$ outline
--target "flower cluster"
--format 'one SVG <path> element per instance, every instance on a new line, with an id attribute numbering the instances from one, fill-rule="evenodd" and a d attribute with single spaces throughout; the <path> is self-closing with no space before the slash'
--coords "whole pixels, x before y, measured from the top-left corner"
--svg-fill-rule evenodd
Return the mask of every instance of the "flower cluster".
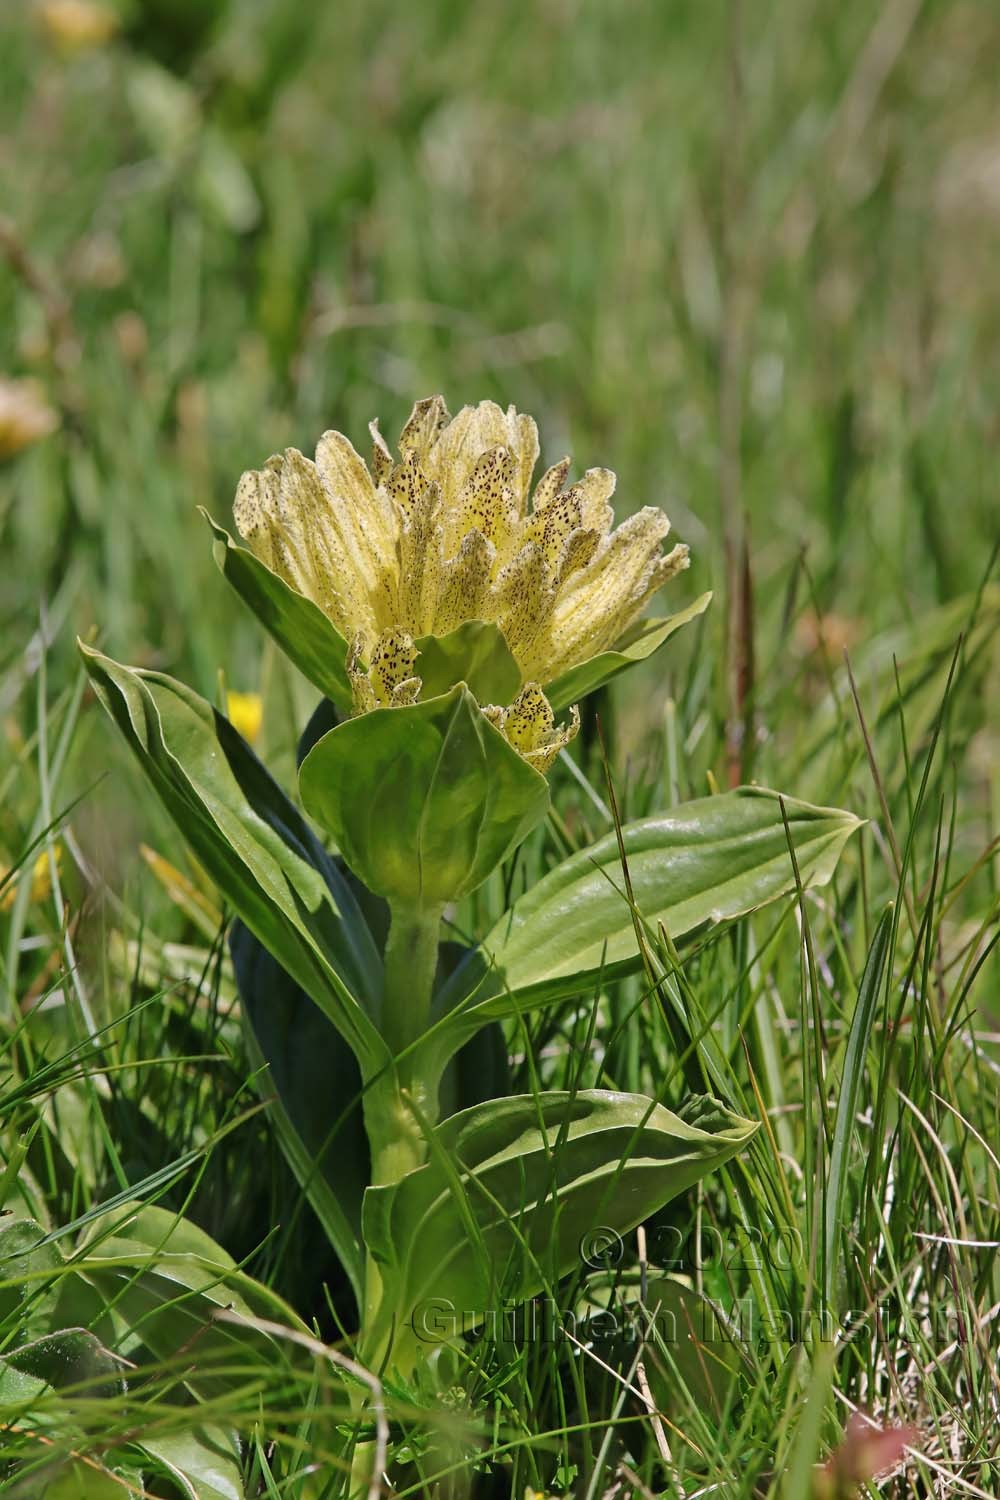
<path id="1" fill-rule="evenodd" d="M 357 711 L 416 702 L 421 690 L 415 642 L 422 636 L 444 636 L 469 620 L 497 624 L 520 670 L 524 688 L 509 708 L 487 708 L 489 717 L 524 755 L 542 770 L 575 732 L 576 721 L 558 730 L 541 689 L 571 668 L 612 646 L 636 618 L 650 596 L 689 562 L 685 545 L 661 552 L 670 523 L 660 509 L 645 507 L 615 529 L 611 501 L 616 477 L 607 469 L 593 469 L 569 484 L 570 458 L 562 458 L 531 488 L 540 445 L 533 419 L 487 401 L 450 416 L 440 395 L 417 402 L 392 453 L 373 421 L 370 467 L 341 433 L 328 432 L 319 440 L 314 463 L 293 448 L 241 477 L 234 507 L 237 529 L 260 561 L 321 608 L 350 646 L 348 666 Z"/>

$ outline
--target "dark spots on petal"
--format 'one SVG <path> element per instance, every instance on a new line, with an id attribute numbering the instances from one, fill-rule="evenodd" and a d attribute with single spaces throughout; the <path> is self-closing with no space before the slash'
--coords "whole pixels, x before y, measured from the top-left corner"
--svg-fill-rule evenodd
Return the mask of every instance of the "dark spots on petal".
<path id="1" fill-rule="evenodd" d="M 532 500 L 532 511 L 537 514 L 553 501 L 562 489 L 571 465 L 571 458 L 566 456 L 557 463 L 548 469 L 543 475 L 535 489 Z"/>

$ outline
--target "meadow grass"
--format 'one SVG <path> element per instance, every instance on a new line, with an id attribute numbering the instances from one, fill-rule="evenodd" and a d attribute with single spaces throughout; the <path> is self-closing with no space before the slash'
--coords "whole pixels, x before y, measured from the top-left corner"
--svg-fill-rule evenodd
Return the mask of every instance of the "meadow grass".
<path id="1" fill-rule="evenodd" d="M 114 1203 L 141 1196 L 199 1225 L 335 1348 L 349 1350 L 351 1297 L 261 1109 L 224 940 L 227 916 L 85 690 L 72 641 L 79 632 L 122 659 L 163 669 L 216 698 L 223 685 L 264 694 L 259 752 L 286 787 L 314 694 L 272 650 L 216 572 L 199 502 L 226 524 L 239 471 L 332 425 L 359 439 L 372 415 L 392 434 L 414 398 L 441 389 L 454 407 L 489 395 L 537 414 L 545 456 L 616 468 L 620 511 L 662 502 L 694 559 L 673 597 L 715 589 L 712 611 L 598 703 L 620 817 L 630 819 L 746 778 L 866 818 L 829 885 L 675 947 L 651 929 L 647 972 L 507 1027 L 515 1088 L 615 1086 L 677 1103 L 693 1081 L 764 1124 L 750 1150 L 551 1295 L 577 1339 L 531 1336 L 522 1322 L 467 1339 L 409 1385 L 384 1388 L 397 1493 L 810 1497 L 853 1409 L 917 1431 L 880 1494 L 992 1496 L 1000 1492 L 1000 1014 L 996 1001 L 1000 799 L 996 445 L 998 152 L 990 56 L 1000 42 L 996 15 L 956 0 L 613 8 L 581 0 L 466 7 L 456 3 L 133 5 L 113 42 L 60 52 L 35 8 L 17 0 L 1 14 L 0 370 L 41 378 L 61 429 L 0 468 L 2 583 L 0 839 L 3 980 L 0 1140 L 7 1207 L 38 1220 L 71 1260 Z M 156 1360 L 144 1355 L 115 1394 L 96 1392 L 93 1371 L 19 1410 L 6 1385 L 0 1492 L 31 1497 L 188 1494 L 168 1473 L 194 1430 L 240 1437 L 198 1493 L 318 1499 L 339 1494 L 350 1409 L 336 1370 L 304 1349 L 268 1363 L 221 1342 L 203 1363 L 216 1382 L 193 1397 L 184 1352 Z M 543 833 L 454 915 L 456 932 L 484 932 L 512 888 L 613 827 L 600 735 L 590 714 Z M 45 1323 L 43 1300 L 69 1276 L 16 1263 L 0 1279 L 0 1356 Z M 609 1301 L 645 1310 L 644 1337 L 588 1338 L 586 1315 Z M 696 1344 L 664 1334 L 666 1315 L 704 1318 Z M 102 1307 L 73 1305 L 84 1325 L 101 1330 Z"/>

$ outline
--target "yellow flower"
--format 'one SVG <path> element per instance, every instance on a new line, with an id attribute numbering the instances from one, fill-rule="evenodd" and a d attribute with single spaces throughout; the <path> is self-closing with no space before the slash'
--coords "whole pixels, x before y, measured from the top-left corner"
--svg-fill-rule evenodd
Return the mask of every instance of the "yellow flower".
<path id="1" fill-rule="evenodd" d="M 102 45 L 113 37 L 119 29 L 120 22 L 117 12 L 106 5 L 92 3 L 92 0 L 44 0 L 39 9 L 44 27 L 50 38 L 65 52 L 74 52 Z"/>
<path id="2" fill-rule="evenodd" d="M 367 642 L 394 628 L 414 637 L 447 634 L 469 619 L 498 623 L 526 681 L 546 682 L 612 645 L 636 618 L 652 593 L 688 564 L 686 546 L 660 554 L 670 523 L 661 510 L 647 506 L 612 531 L 615 476 L 607 469 L 592 469 L 567 486 L 570 459 L 561 459 L 530 489 L 539 449 L 536 425 L 530 417 L 485 401 L 450 418 L 441 396 L 418 401 L 400 436 L 398 462 L 372 422 L 373 452 L 371 470 L 343 434 L 328 431 L 319 441 L 314 464 L 293 448 L 241 477 L 234 508 L 237 528 L 255 554 L 287 583 L 320 606 L 348 642 L 359 632 Z"/>
<path id="3" fill-rule="evenodd" d="M 11 457 L 22 449 L 52 432 L 60 423 L 55 411 L 47 404 L 41 386 L 33 379 L 12 379 L 0 376 L 0 459 Z"/>
<path id="4" fill-rule="evenodd" d="M 451 418 L 440 395 L 417 402 L 400 436 L 398 458 L 391 452 L 373 421 L 370 468 L 343 434 L 327 431 L 319 441 L 314 463 L 293 448 L 242 476 L 233 507 L 238 530 L 255 555 L 286 583 L 319 606 L 350 646 L 348 665 L 356 711 L 416 701 L 420 691 L 415 638 L 446 635 L 470 620 L 497 624 L 521 672 L 523 692 L 508 709 L 490 709 L 490 717 L 522 754 L 542 767 L 577 729 L 556 730 L 541 689 L 565 672 L 612 646 L 636 619 L 649 597 L 688 563 L 688 548 L 679 545 L 664 556 L 660 547 L 671 526 L 661 510 L 647 506 L 613 530 L 614 473 L 596 468 L 569 484 L 569 457 L 549 468 L 531 489 L 540 444 L 534 419 L 486 401 Z"/>
<path id="5" fill-rule="evenodd" d="M 230 720 L 240 735 L 250 744 L 255 743 L 262 727 L 263 709 L 261 694 L 228 691 L 226 695 L 227 713 Z"/>
<path id="6" fill-rule="evenodd" d="M 36 857 L 30 870 L 31 888 L 29 901 L 33 905 L 41 905 L 51 892 L 52 884 L 49 851 L 45 848 Z M 13 906 L 16 896 L 17 886 L 10 869 L 0 866 L 0 881 L 7 881 L 0 895 L 0 910 L 10 910 Z M 55 845 L 54 856 L 57 869 L 62 865 L 62 845 Z M 25 878 L 27 872 L 22 869 L 18 874 L 19 879 Z"/>

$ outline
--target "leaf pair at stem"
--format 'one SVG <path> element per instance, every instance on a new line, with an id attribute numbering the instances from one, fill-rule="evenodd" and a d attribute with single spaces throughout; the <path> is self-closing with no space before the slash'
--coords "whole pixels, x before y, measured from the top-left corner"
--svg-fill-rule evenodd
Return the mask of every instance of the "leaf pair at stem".
<path id="1" fill-rule="evenodd" d="M 341 725 L 318 742 L 303 762 L 301 787 L 319 817 L 335 774 L 346 792 L 336 811 L 339 851 L 389 897 L 392 921 L 383 953 L 361 906 L 370 903 L 225 718 L 190 690 L 158 673 L 132 670 L 86 650 L 87 667 L 100 697 L 194 852 L 276 969 L 248 995 L 247 962 L 238 963 L 254 1048 L 273 1064 L 273 1114 L 288 1160 L 324 1224 L 363 1310 L 361 1353 L 405 1367 L 417 1354 L 415 1297 L 448 1297 L 467 1316 L 487 1311 L 489 1296 L 528 1297 L 569 1269 L 594 1218 L 622 1234 L 746 1144 L 756 1127 L 716 1105 L 680 1119 L 648 1099 L 597 1092 L 482 1100 L 436 1124 L 440 1086 L 453 1059 L 484 1027 L 639 968 L 633 913 L 623 891 L 617 839 L 612 835 L 553 869 L 443 978 L 438 922 L 446 886 L 420 886 L 419 901 L 407 902 L 414 865 L 387 854 L 382 830 L 404 828 L 411 853 L 421 851 L 424 872 L 439 850 L 459 888 L 472 888 L 482 847 L 475 804 L 491 772 L 483 746 L 494 732 L 479 715 L 463 724 L 464 688 L 444 696 L 450 718 L 434 705 L 416 705 L 438 729 L 433 766 L 448 767 L 448 755 L 471 744 L 475 797 L 466 791 L 454 838 L 442 840 L 414 794 L 416 774 L 380 790 L 376 818 L 369 800 L 378 759 L 364 733 L 379 713 Z M 786 800 L 763 790 L 748 789 L 697 802 L 623 828 L 635 902 L 651 925 L 662 921 L 675 940 L 794 890 L 789 838 L 805 885 L 826 881 L 857 821 L 849 815 Z M 326 780 L 318 769 L 334 760 L 330 745 L 355 745 L 352 777 L 346 753 Z M 360 1093 L 372 1176 L 360 1156 L 355 1092 Z M 429 798 L 447 798 L 446 776 L 433 774 L 425 783 Z M 515 845 L 518 823 L 512 816 L 496 849 Z M 447 1226 L 447 1256 L 436 1251 L 438 1226 Z M 328 1065 L 330 1088 L 318 1087 Z"/>

